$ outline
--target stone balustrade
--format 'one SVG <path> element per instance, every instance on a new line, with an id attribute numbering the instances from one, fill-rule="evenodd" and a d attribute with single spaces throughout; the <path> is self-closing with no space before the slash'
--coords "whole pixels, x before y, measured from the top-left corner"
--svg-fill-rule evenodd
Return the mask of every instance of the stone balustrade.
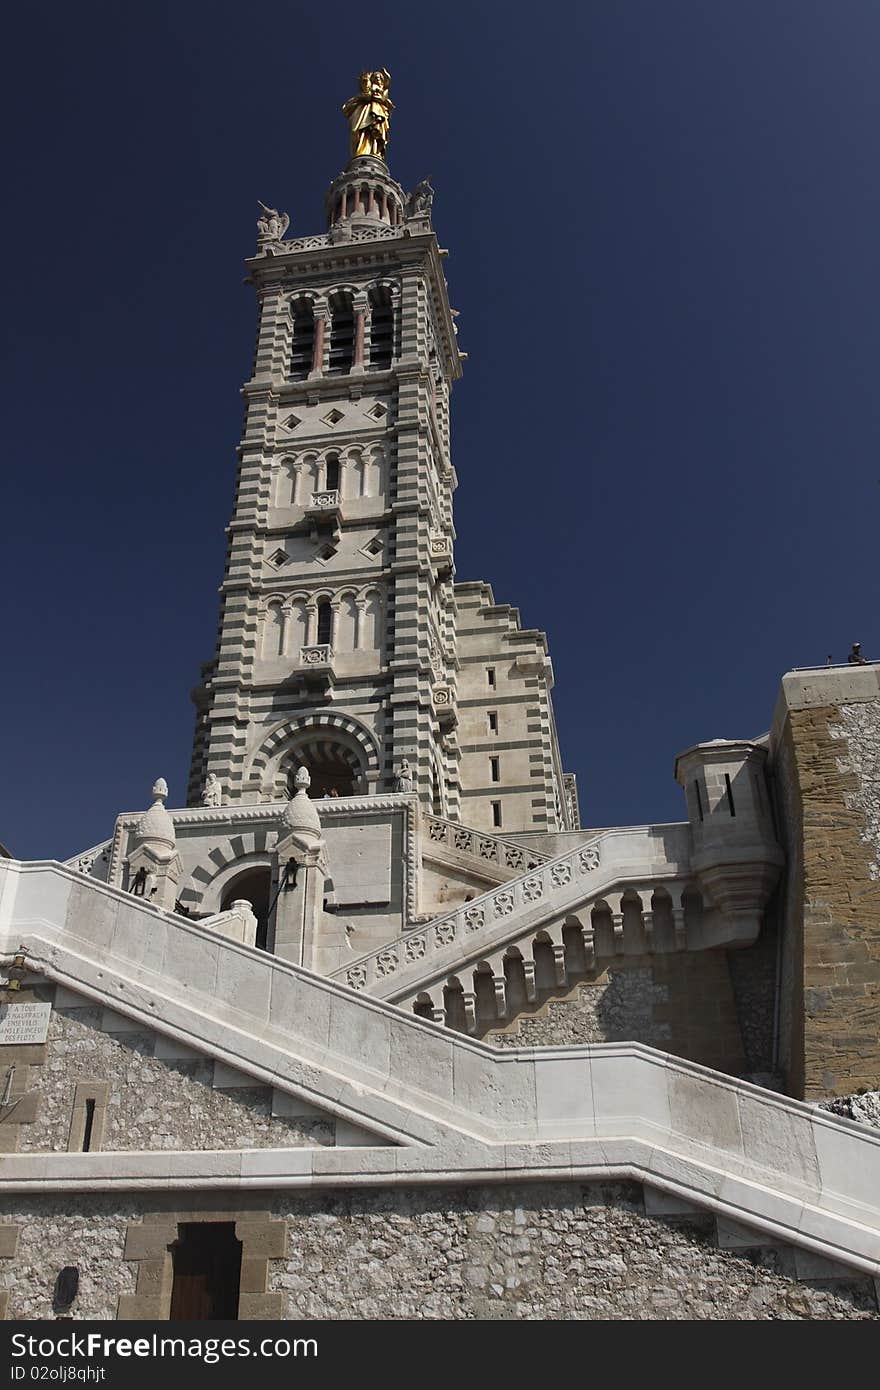
<path id="1" fill-rule="evenodd" d="M 540 864 L 445 915 L 402 935 L 333 974 L 351 987 L 402 1004 L 442 988 L 450 975 L 457 975 L 479 961 L 496 963 L 495 975 L 499 978 L 505 973 L 499 963 L 510 946 L 537 933 L 552 934 L 552 948 L 564 956 L 563 928 L 568 917 L 600 899 L 610 918 L 614 950 L 623 950 L 626 899 L 637 898 L 647 950 L 655 943 L 653 902 L 660 888 L 668 898 L 671 949 L 682 949 L 687 945 L 682 897 L 689 880 L 687 827 L 667 827 L 679 833 L 657 839 L 650 827 L 602 832 L 576 847 Z M 584 952 L 589 956 L 591 926 L 582 924 Z M 738 924 L 731 922 L 731 941 L 735 940 Z M 711 944 L 720 944 L 717 930 Z"/>
<path id="2" fill-rule="evenodd" d="M 143 1028 L 188 1045 L 261 1083 L 316 1105 L 390 1142 L 381 1147 L 162 1152 L 21 1153 L 4 1155 L 3 1190 L 41 1194 L 72 1190 L 123 1194 L 137 1189 L 318 1187 L 471 1182 L 482 1172 L 496 1183 L 554 1176 L 643 1182 L 818 1254 L 880 1275 L 880 1136 L 858 1124 L 635 1043 L 498 1051 L 236 942 L 57 864 L 0 860 L 0 948 L 8 955 L 24 943 L 30 969 L 45 981 L 80 994 L 99 1009 L 117 1011 Z M 616 846 L 598 836 L 603 856 L 613 859 Z"/>
<path id="3" fill-rule="evenodd" d="M 690 879 L 662 879 L 655 883 L 617 884 L 613 892 L 604 887 L 577 909 L 536 929 L 534 925 L 488 952 L 483 944 L 472 950 L 462 941 L 462 954 L 454 969 L 424 988 L 386 997 L 423 1017 L 472 1034 L 505 1023 L 548 992 L 567 988 L 573 981 L 594 974 L 604 963 L 623 956 L 627 949 L 642 956 L 688 949 L 686 893 L 697 912 L 702 910 L 702 899 Z M 405 944 L 404 953 L 414 938 L 412 934 Z"/>
<path id="4" fill-rule="evenodd" d="M 426 816 L 423 821 L 425 841 L 422 854 L 429 855 L 431 846 L 442 846 L 449 850 L 470 856 L 486 864 L 511 871 L 511 876 L 539 866 L 547 861 L 548 855 L 499 836 L 467 827 L 455 822 L 434 816 Z"/>

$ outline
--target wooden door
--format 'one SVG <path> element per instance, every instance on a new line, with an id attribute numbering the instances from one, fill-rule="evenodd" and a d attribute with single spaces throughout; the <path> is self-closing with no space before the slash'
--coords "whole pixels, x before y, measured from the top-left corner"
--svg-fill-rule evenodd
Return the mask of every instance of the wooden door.
<path id="1" fill-rule="evenodd" d="M 173 1264 L 173 1281 L 170 1316 L 171 1320 L 237 1320 L 241 1262 L 241 1242 L 236 1239 L 234 1223 L 208 1222 L 204 1223 L 181 1223 L 179 1240 L 172 1246 Z"/>

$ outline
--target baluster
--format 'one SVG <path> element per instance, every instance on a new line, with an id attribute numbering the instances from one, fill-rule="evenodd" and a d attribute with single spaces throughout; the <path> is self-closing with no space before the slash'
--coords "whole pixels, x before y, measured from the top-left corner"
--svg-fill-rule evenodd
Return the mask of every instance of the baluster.
<path id="1" fill-rule="evenodd" d="M 649 888 L 637 890 L 641 912 L 642 924 L 645 940 L 646 953 L 653 953 L 655 948 L 654 941 L 654 915 L 652 905 L 653 889 Z"/>
<path id="2" fill-rule="evenodd" d="M 624 921 L 622 897 L 622 893 L 606 893 L 605 898 L 611 913 L 613 933 L 613 942 L 615 954 L 623 954 L 624 948 Z"/>
<path id="3" fill-rule="evenodd" d="M 537 998 L 536 975 L 536 968 L 534 960 L 527 960 L 524 958 L 522 962 L 525 982 L 525 987 L 526 997 L 529 1002 L 534 1002 Z"/>
<path id="4" fill-rule="evenodd" d="M 554 964 L 555 978 L 557 985 L 564 986 L 567 982 L 567 974 L 565 956 L 565 948 L 564 944 L 553 943 L 552 948 Z"/>
<path id="5" fill-rule="evenodd" d="M 682 885 L 667 885 L 669 894 L 672 901 L 672 913 L 674 928 L 675 948 L 678 952 L 686 949 L 686 930 L 682 897 L 683 889 Z"/>
<path id="6" fill-rule="evenodd" d="M 476 995 L 474 991 L 463 991 L 462 995 L 467 1033 L 475 1033 L 477 1024 L 476 1015 Z"/>
<path id="7" fill-rule="evenodd" d="M 580 929 L 584 947 L 585 967 L 588 972 L 594 970 L 596 961 L 595 952 L 595 933 L 591 921 L 586 925 L 581 925 Z"/>
<path id="8" fill-rule="evenodd" d="M 495 1001 L 496 1013 L 499 1018 L 504 1018 L 508 1016 L 509 1008 L 508 1004 L 504 952 L 486 958 L 485 962 L 491 972 Z"/>

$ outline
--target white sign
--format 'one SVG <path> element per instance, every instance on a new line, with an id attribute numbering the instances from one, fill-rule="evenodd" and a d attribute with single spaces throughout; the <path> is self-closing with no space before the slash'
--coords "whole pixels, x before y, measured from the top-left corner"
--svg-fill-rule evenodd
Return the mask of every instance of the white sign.
<path id="1" fill-rule="evenodd" d="M 25 1003 L 0 1006 L 0 1045 L 44 1043 L 47 1039 L 51 1007 L 50 1003 Z"/>

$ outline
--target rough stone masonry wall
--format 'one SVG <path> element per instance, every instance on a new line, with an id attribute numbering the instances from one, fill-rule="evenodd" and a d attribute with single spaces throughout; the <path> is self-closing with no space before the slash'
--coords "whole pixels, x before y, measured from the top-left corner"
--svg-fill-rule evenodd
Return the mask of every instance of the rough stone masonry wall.
<path id="1" fill-rule="evenodd" d="M 871 879 L 880 881 L 880 701 L 839 705 L 837 713 L 838 722 L 829 724 L 829 732 L 832 738 L 845 741 L 838 763 L 841 772 L 851 774 L 856 782 L 845 796 L 847 806 L 862 811 L 865 826 L 859 831 L 867 846 L 870 857 L 869 872 Z"/>
<path id="2" fill-rule="evenodd" d="M 790 886 L 787 940 L 786 1016 L 791 1033 L 788 1048 L 791 1059 L 789 1090 L 810 1098 L 876 1088 L 880 1082 L 880 856 L 880 699 L 851 704 L 790 710 L 787 736 L 795 785 L 787 799 L 797 799 L 803 839 L 801 881 Z M 802 896 L 802 977 L 798 980 L 798 921 L 789 909 Z M 802 986 L 804 1007 L 799 1015 L 796 996 Z M 796 1035 L 802 1027 L 802 1044 Z"/>
<path id="3" fill-rule="evenodd" d="M 30 1067 L 29 1087 L 38 1097 L 33 1122 L 19 1126 L 19 1149 L 36 1152 L 67 1151 L 75 1102 L 92 1083 L 100 1105 L 95 1147 L 107 1150 L 186 1150 L 331 1145 L 336 1141 L 334 1116 L 272 1116 L 272 1088 L 253 1085 L 218 1087 L 215 1061 L 203 1056 L 156 1058 L 157 1035 L 148 1031 L 104 1032 L 101 1008 L 75 1007 L 53 1010 L 43 1065 Z"/>
<path id="4" fill-rule="evenodd" d="M 604 964 L 601 973 L 524 1010 L 505 1029 L 493 1029 L 486 1034 L 486 1041 L 502 1047 L 551 1046 L 620 1041 L 636 1041 L 729 1073 L 740 1074 L 746 1066 L 726 952 L 721 949 L 631 957 Z"/>
<path id="5" fill-rule="evenodd" d="M 170 1257 L 166 1254 L 164 1275 L 152 1253 L 175 1235 L 178 1220 L 235 1220 L 244 1245 L 250 1230 L 260 1233 L 262 1258 L 250 1257 L 242 1268 L 243 1315 L 331 1319 L 876 1319 L 876 1290 L 871 1279 L 729 1224 L 633 1184 L 541 1184 L 437 1189 L 356 1190 L 307 1195 L 280 1194 L 266 1211 L 266 1194 L 141 1196 L 128 1200 L 76 1195 L 3 1201 L 0 1207 L 0 1278 L 9 1291 L 9 1318 L 50 1318 L 52 1290 L 59 1268 L 74 1263 L 81 1272 L 76 1318 L 116 1318 L 120 1296 L 124 1317 L 167 1318 L 170 1305 Z M 259 1283 L 260 1290 L 245 1295 L 245 1286 Z M 140 1279 L 139 1264 L 152 1277 Z"/>

